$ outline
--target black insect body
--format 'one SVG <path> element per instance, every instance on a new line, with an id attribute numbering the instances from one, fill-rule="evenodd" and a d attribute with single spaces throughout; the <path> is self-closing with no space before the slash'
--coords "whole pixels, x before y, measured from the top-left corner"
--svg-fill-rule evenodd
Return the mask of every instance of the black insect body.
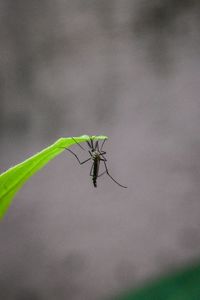
<path id="1" fill-rule="evenodd" d="M 99 173 L 100 161 L 104 161 L 104 158 L 101 158 L 102 152 L 95 150 L 93 151 L 89 152 L 93 161 L 92 168 L 91 166 L 90 176 L 92 176 L 92 179 L 94 187 L 97 187 L 97 178 L 105 173 L 107 171 L 105 171 L 101 174 L 99 176 Z M 104 154 L 106 153 L 104 152 L 103 152 Z"/>
<path id="2" fill-rule="evenodd" d="M 96 151 L 95 150 L 92 154 L 93 163 L 91 173 L 92 178 L 94 187 L 97 187 L 97 179 L 99 172 L 100 162 L 101 158 L 99 153 Z"/>
<path id="3" fill-rule="evenodd" d="M 99 147 L 99 142 L 97 141 L 93 142 L 95 141 L 91 138 L 90 137 L 90 141 L 86 141 L 88 145 L 89 149 L 88 151 L 90 155 L 90 157 L 82 162 L 81 162 L 76 154 L 71 150 L 67 148 L 64 148 L 73 154 L 81 165 L 85 163 L 90 160 L 94 161 L 93 162 L 90 171 L 90 175 L 92 178 L 93 183 L 94 187 L 97 187 L 97 178 L 105 174 L 106 173 L 115 183 L 124 188 L 128 188 L 127 187 L 122 185 L 115 180 L 110 174 L 108 170 L 106 162 L 107 160 L 104 155 L 106 154 L 106 152 L 102 150 L 104 144 L 106 140 L 105 138 L 103 141 L 101 147 Z M 100 163 L 102 161 L 104 163 L 105 171 L 100 174 L 99 175 Z M 73 138 L 72 138 L 81 149 L 86 150 Z"/>

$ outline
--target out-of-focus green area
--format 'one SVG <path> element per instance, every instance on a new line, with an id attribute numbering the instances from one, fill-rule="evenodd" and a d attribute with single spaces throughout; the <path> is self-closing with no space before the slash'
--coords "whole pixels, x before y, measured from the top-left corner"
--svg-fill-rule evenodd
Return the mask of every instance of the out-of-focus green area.
<path id="1" fill-rule="evenodd" d="M 160 278 L 155 281 L 148 284 L 147 285 L 136 290 L 133 290 L 112 298 L 114 300 L 200 300 L 200 264 L 194 265 L 172 274 L 165 277 Z"/>

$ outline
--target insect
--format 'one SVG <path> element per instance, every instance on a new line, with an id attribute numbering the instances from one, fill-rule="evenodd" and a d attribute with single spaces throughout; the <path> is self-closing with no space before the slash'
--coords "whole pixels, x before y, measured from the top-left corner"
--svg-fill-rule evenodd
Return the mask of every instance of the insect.
<path id="1" fill-rule="evenodd" d="M 67 148 L 63 148 L 66 150 L 67 150 L 75 156 L 79 163 L 81 165 L 91 160 L 92 160 L 92 165 L 90 171 L 90 175 L 92 178 L 93 183 L 94 187 L 97 187 L 97 178 L 98 178 L 103 175 L 106 174 L 118 185 L 121 187 L 126 188 L 128 188 L 126 186 L 122 185 L 113 178 L 110 174 L 106 163 L 107 161 L 106 156 L 105 158 L 106 153 L 107 152 L 103 151 L 103 147 L 106 140 L 107 139 L 104 139 L 100 147 L 99 145 L 99 141 L 95 141 L 91 138 L 90 137 L 90 141 L 86 141 L 89 148 L 88 152 L 89 152 L 90 157 L 83 161 L 82 162 L 80 161 L 78 156 L 71 150 Z M 99 173 L 100 167 L 100 163 L 103 162 L 105 169 L 105 171 L 100 174 Z M 85 150 L 73 137 L 72 138 L 79 147 L 83 150 Z"/>

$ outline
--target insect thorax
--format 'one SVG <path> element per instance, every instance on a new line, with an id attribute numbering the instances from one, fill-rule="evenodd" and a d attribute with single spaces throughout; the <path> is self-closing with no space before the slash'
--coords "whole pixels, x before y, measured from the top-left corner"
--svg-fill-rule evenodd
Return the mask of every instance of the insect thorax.
<path id="1" fill-rule="evenodd" d="M 92 158 L 93 160 L 97 160 L 100 159 L 100 153 L 99 152 L 95 150 L 95 151 L 92 152 Z"/>

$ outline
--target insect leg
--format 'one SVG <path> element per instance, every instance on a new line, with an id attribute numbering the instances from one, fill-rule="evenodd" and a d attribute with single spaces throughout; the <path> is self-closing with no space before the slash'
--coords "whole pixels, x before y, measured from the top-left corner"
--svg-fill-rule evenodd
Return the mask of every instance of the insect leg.
<path id="1" fill-rule="evenodd" d="M 92 159 L 92 152 L 90 150 L 88 151 Z"/>
<path id="2" fill-rule="evenodd" d="M 91 147 L 93 150 L 94 148 L 93 139 L 91 138 L 90 137 Z"/>
<path id="3" fill-rule="evenodd" d="M 107 139 L 104 139 L 100 148 L 100 152 L 101 151 L 103 147 L 106 140 Z"/>
<path id="4" fill-rule="evenodd" d="M 83 164 L 92 159 L 91 158 L 91 157 L 82 162 L 81 162 L 76 154 L 71 150 L 67 148 L 63 147 L 61 148 L 63 148 L 71 153 L 75 156 L 79 163 L 80 164 L 82 165 Z"/>
<path id="5" fill-rule="evenodd" d="M 96 148 L 94 149 L 99 151 L 99 145 L 97 140 L 95 143 L 95 144 L 94 148 Z"/>
<path id="6" fill-rule="evenodd" d="M 105 153 L 107 152 L 103 151 L 99 153 L 99 155 L 104 157 L 105 160 L 105 157 L 103 155 L 107 154 Z"/>
<path id="7" fill-rule="evenodd" d="M 88 143 L 89 148 L 92 148 L 92 146 L 89 141 L 86 141 L 87 145 Z"/>
<path id="8" fill-rule="evenodd" d="M 81 145 L 81 144 L 76 141 L 73 137 L 71 137 L 80 148 L 85 151 L 85 150 Z"/>
<path id="9" fill-rule="evenodd" d="M 99 177 L 105 174 L 106 173 L 108 172 L 105 171 L 103 172 L 99 175 L 97 176 Z"/>
<path id="10" fill-rule="evenodd" d="M 112 179 L 115 183 L 124 188 L 128 188 L 127 187 L 122 185 L 115 180 L 109 173 L 105 160 L 103 160 L 104 162 L 105 167 L 107 175 Z"/>

